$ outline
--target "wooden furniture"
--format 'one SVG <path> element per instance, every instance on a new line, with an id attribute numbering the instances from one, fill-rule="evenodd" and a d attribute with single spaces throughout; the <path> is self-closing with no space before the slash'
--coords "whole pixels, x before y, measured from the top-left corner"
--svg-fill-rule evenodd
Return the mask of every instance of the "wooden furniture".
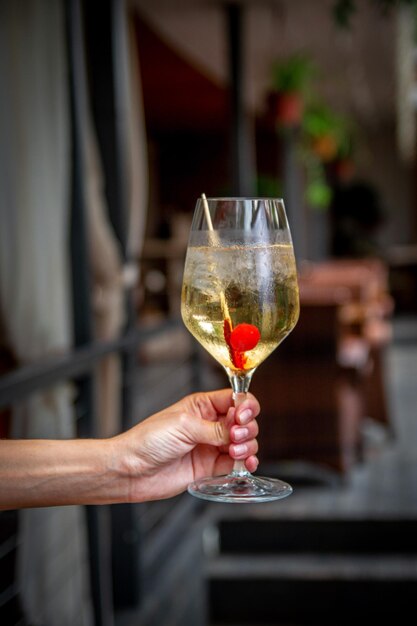
<path id="1" fill-rule="evenodd" d="M 344 474 L 348 472 L 360 455 L 360 423 L 363 413 L 363 400 L 361 390 L 361 377 L 368 363 L 366 346 L 356 342 L 341 342 L 339 317 L 341 308 L 346 301 L 346 294 L 341 290 L 328 290 L 318 296 L 302 303 L 299 322 L 291 334 L 268 359 L 268 366 L 260 367 L 251 383 L 251 391 L 261 399 L 262 411 L 260 421 L 260 461 L 267 463 L 294 460 L 316 463 Z"/>
<path id="2" fill-rule="evenodd" d="M 308 265 L 300 277 L 300 287 L 311 290 L 342 287 L 350 294 L 350 301 L 345 303 L 340 312 L 341 334 L 342 338 L 366 342 L 369 348 L 370 360 L 366 374 L 363 378 L 364 414 L 392 430 L 392 421 L 389 414 L 389 401 L 386 390 L 385 351 L 392 337 L 391 318 L 394 308 L 394 303 L 389 291 L 388 267 L 379 259 L 371 258 L 369 259 L 339 259 Z"/>
<path id="3" fill-rule="evenodd" d="M 378 261 L 350 261 L 346 260 L 306 265 L 300 273 L 300 318 L 294 330 L 268 359 L 268 366 L 260 367 L 251 383 L 251 391 L 261 399 L 262 413 L 260 420 L 260 459 L 266 463 L 291 460 L 308 461 L 329 467 L 345 475 L 362 454 L 361 430 L 364 418 L 369 416 L 391 428 L 385 381 L 384 350 L 390 338 L 392 303 L 388 291 L 387 276 L 383 264 Z"/>

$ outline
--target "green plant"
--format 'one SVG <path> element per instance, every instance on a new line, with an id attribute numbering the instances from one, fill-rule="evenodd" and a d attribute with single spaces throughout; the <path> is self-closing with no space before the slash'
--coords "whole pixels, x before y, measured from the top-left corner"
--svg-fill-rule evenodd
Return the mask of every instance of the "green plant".
<path id="1" fill-rule="evenodd" d="M 316 101 L 315 103 L 306 108 L 302 122 L 302 130 L 304 138 L 304 143 L 308 143 L 310 146 L 324 162 L 332 160 L 335 158 L 344 158 L 350 155 L 352 151 L 353 137 L 353 130 L 349 121 L 345 118 L 337 114 L 324 103 Z"/>
<path id="2" fill-rule="evenodd" d="M 306 108 L 303 120 L 303 129 L 307 136 L 313 138 L 317 138 L 322 136 L 331 134 L 338 139 L 340 144 L 344 144 L 348 138 L 348 123 L 345 118 L 335 113 L 332 109 L 322 102 L 317 101 Z"/>
<path id="3" fill-rule="evenodd" d="M 337 25 L 342 28 L 350 28 L 353 15 L 357 12 L 359 2 L 356 0 L 334 0 L 332 10 L 334 19 Z M 387 14 L 389 11 L 397 6 L 404 5 L 413 6 L 416 10 L 417 6 L 417 0 L 368 0 L 378 7 L 383 15 Z"/>
<path id="4" fill-rule="evenodd" d="M 277 61 L 272 65 L 271 80 L 271 86 L 274 91 L 279 92 L 296 92 L 305 94 L 308 90 L 312 80 L 316 74 L 316 68 L 311 60 L 303 55 L 299 54 L 290 57 L 284 60 Z"/>
<path id="5" fill-rule="evenodd" d="M 297 139 L 299 150 L 299 156 L 305 172 L 305 199 L 310 207 L 319 210 L 324 210 L 328 208 L 332 200 L 333 191 L 329 179 L 331 168 L 341 160 L 351 158 L 353 149 L 353 131 L 350 121 L 337 113 L 314 95 L 313 80 L 318 74 L 316 67 L 310 58 L 298 54 L 283 60 L 275 62 L 272 68 L 272 83 L 274 110 L 277 130 L 297 129 Z M 261 183 L 265 188 L 265 181 L 257 181 Z"/>
<path id="6" fill-rule="evenodd" d="M 259 174 L 256 180 L 256 187 L 257 195 L 261 197 L 282 197 L 283 194 L 282 183 L 280 180 L 272 176 Z"/>
<path id="7" fill-rule="evenodd" d="M 332 189 L 328 182 L 324 165 L 320 158 L 313 152 L 304 148 L 300 149 L 301 160 L 303 164 L 306 178 L 304 196 L 309 206 L 314 209 L 321 210 L 326 210 L 330 205 L 333 194 Z"/>

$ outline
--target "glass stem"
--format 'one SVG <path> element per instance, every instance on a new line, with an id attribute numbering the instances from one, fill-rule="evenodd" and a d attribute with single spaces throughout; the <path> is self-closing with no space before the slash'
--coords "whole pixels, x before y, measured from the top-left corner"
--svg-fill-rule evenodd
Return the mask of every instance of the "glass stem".
<path id="1" fill-rule="evenodd" d="M 233 391 L 233 396 L 234 406 L 237 407 L 246 399 L 253 371 L 252 373 L 244 375 L 230 374 L 230 380 Z M 245 462 L 242 460 L 235 460 L 232 472 L 233 476 L 243 477 L 251 475 L 245 466 Z"/>

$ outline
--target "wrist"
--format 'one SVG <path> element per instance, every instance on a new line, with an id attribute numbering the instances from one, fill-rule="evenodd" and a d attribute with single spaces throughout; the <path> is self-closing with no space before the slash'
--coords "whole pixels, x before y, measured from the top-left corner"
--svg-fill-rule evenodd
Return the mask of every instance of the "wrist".
<path id="1" fill-rule="evenodd" d="M 106 460 L 108 469 L 110 473 L 114 474 L 118 487 L 120 498 L 119 502 L 130 503 L 138 501 L 137 492 L 138 481 L 144 472 L 142 463 L 138 455 L 136 450 L 131 448 L 130 442 L 130 438 L 124 433 L 108 440 L 108 447 Z"/>
<path id="2" fill-rule="evenodd" d="M 59 466 L 65 486 L 63 494 L 64 504 L 90 504 L 94 505 L 118 503 L 125 502 L 127 491 L 126 484 L 119 466 L 117 452 L 112 439 L 85 439 L 69 441 L 69 447 L 59 462 Z"/>

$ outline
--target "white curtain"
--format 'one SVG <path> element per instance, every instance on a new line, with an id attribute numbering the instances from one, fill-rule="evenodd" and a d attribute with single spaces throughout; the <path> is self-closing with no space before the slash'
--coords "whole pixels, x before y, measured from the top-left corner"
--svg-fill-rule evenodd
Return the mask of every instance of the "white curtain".
<path id="1" fill-rule="evenodd" d="M 93 280 L 93 304 L 95 336 L 97 340 L 108 341 L 117 337 L 122 330 L 124 320 L 124 297 L 126 288 L 131 288 L 138 284 L 138 258 L 143 244 L 148 198 L 148 177 L 147 146 L 138 55 L 132 18 L 125 12 L 122 23 L 123 34 L 120 60 L 123 71 L 120 76 L 118 86 L 123 93 L 118 95 L 124 104 L 122 126 L 125 132 L 124 143 L 127 153 L 124 157 L 125 166 L 128 218 L 127 264 L 123 266 L 121 252 L 107 215 L 102 166 L 88 102 L 83 102 L 82 121 L 86 142 L 84 147 L 86 167 L 86 202 L 88 217 L 90 252 Z M 97 369 L 97 408 L 100 436 L 107 437 L 119 432 L 121 427 L 121 363 L 118 355 L 111 355 L 101 361 Z"/>
<path id="2" fill-rule="evenodd" d="M 69 158 L 67 72 L 65 53 L 63 2 L 56 0 L 1 0 L 0 8 L 0 303 L 11 345 L 22 365 L 70 349 L 71 329 L 68 271 L 68 208 Z M 89 590 L 85 532 L 83 509 L 78 506 L 23 510 L 20 520 L 20 539 L 18 575 L 21 597 L 28 621 L 37 626 L 89 626 L 92 622 Z M 72 437 L 76 435 L 70 386 L 64 384 L 35 395 L 17 407 L 13 417 L 14 435 L 21 437 Z"/>
<path id="3" fill-rule="evenodd" d="M 95 338 L 100 341 L 109 341 L 119 335 L 124 321 L 124 290 L 122 277 L 123 269 L 121 254 L 117 241 L 108 219 L 104 189 L 102 167 L 87 101 L 83 111 L 86 144 L 84 145 L 86 169 L 86 202 L 88 222 L 88 236 L 90 252 L 93 292 L 92 300 Z M 98 418 L 99 437 L 109 437 L 120 431 L 121 421 L 121 364 L 118 354 L 113 354 L 101 360 L 97 367 L 96 396 L 96 407 Z"/>
<path id="4" fill-rule="evenodd" d="M 126 62 L 129 72 L 129 79 L 126 83 L 126 98 L 129 107 L 127 119 L 128 129 L 128 166 L 129 182 L 128 186 L 129 192 L 128 202 L 129 208 L 129 230 L 128 253 L 130 258 L 136 258 L 140 255 L 143 245 L 148 204 L 149 187 L 148 183 L 149 177 L 147 143 L 141 80 L 137 44 L 134 26 L 134 13 L 128 15 L 126 24 L 128 56 Z"/>

